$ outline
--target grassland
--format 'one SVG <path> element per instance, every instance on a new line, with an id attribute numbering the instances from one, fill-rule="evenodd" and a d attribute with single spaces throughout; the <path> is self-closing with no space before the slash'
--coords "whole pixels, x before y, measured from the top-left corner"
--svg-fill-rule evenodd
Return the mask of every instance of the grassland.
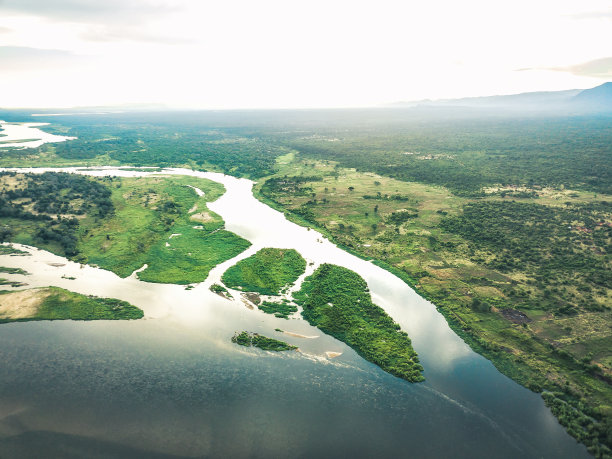
<path id="1" fill-rule="evenodd" d="M 20 321 L 47 320 L 127 320 L 140 319 L 144 315 L 142 310 L 124 301 L 116 299 L 87 296 L 55 287 L 15 291 L 0 291 L 0 323 Z"/>
<path id="2" fill-rule="evenodd" d="M 115 213 L 105 220 L 87 219 L 82 222 L 79 248 L 86 261 L 112 271 L 124 278 L 147 263 L 148 268 L 138 274 L 140 278 L 147 281 L 185 284 L 204 280 L 211 268 L 245 249 L 249 243 L 222 229 L 223 223 L 221 218 L 207 211 L 206 202 L 215 199 L 223 193 L 222 186 L 213 182 L 186 177 L 171 177 L 158 177 L 109 179 Z M 196 212 L 205 212 L 209 218 L 205 223 L 191 219 Z M 199 187 L 205 194 L 200 198 L 188 185 Z"/>
<path id="3" fill-rule="evenodd" d="M 447 318 L 451 327 L 475 349 L 493 361 L 502 372 L 535 391 L 548 391 L 547 402 L 551 405 L 566 403 L 580 415 L 563 419 L 590 419 L 589 428 L 566 425 L 570 431 L 586 432 L 577 437 L 602 457 L 607 450 L 603 443 L 612 444 L 612 329 L 612 295 L 606 279 L 610 272 L 610 196 L 560 187 L 525 188 L 506 185 L 486 189 L 482 197 L 472 198 L 455 195 L 444 187 L 396 180 L 371 173 L 342 168 L 329 161 L 303 160 L 295 154 L 278 158 L 279 172 L 269 180 L 259 182 L 255 191 L 259 198 L 285 212 L 294 221 L 317 228 L 343 247 L 392 271 L 433 302 Z"/>
<path id="4" fill-rule="evenodd" d="M 125 277 L 146 264 L 147 268 L 137 275 L 144 281 L 184 284 L 204 281 L 212 267 L 240 253 L 249 246 L 249 242 L 226 230 L 222 219 L 207 209 L 206 203 L 219 197 L 224 191 L 223 186 L 209 180 L 180 176 L 163 176 L 136 178 L 121 178 L 105 177 L 97 179 L 67 174 L 48 173 L 41 176 L 27 176 L 23 174 L 5 174 L 1 178 L 0 222 L 6 229 L 1 236 L 7 240 L 40 247 L 80 262 L 93 264 Z M 191 187 L 197 187 L 205 193 L 201 197 Z M 95 199 L 88 193 L 92 190 L 97 192 Z"/>
<path id="5" fill-rule="evenodd" d="M 306 262 L 294 249 L 263 248 L 255 254 L 231 267 L 223 274 L 222 281 L 228 287 L 249 292 L 255 292 L 266 295 L 279 295 L 282 289 L 294 283 L 306 268 Z"/>
<path id="6" fill-rule="evenodd" d="M 265 350 L 279 352 L 281 351 L 294 350 L 298 349 L 297 346 L 290 345 L 282 341 L 263 336 L 256 333 L 250 333 L 244 330 L 243 332 L 237 333 L 231 339 L 233 343 L 247 347 L 256 347 Z"/>

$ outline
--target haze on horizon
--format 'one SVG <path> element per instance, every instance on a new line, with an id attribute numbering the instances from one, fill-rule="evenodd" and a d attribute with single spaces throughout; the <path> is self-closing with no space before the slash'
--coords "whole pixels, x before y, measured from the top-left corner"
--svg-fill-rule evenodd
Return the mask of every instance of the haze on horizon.
<path id="1" fill-rule="evenodd" d="M 233 0 L 214 2 L 143 0 L 0 0 L 0 107 L 63 107 L 136 103 L 159 103 L 174 107 L 223 109 L 236 108 L 292 108 L 369 106 L 408 100 L 449 98 L 592 87 L 612 79 L 612 8 L 607 0 L 562 1 L 557 0 L 492 2 L 484 0 L 414 2 L 410 1 L 339 1 Z"/>

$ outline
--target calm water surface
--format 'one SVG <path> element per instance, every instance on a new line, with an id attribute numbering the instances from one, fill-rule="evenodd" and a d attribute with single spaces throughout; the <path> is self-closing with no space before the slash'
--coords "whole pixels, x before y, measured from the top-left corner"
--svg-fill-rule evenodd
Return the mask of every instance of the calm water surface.
<path id="1" fill-rule="evenodd" d="M 0 257 L 1 265 L 23 267 L 34 274 L 25 280 L 32 286 L 56 285 L 83 293 L 118 297 L 129 301 L 145 310 L 145 320 L 126 322 L 35 322 L 0 325 L 0 457 L 82 457 L 370 457 L 565 458 L 588 457 L 586 449 L 566 434 L 539 397 L 508 379 L 455 335 L 435 308 L 392 274 L 337 248 L 319 234 L 287 221 L 284 216 L 252 198 L 250 181 L 217 174 L 174 169 L 168 173 L 196 175 L 223 183 L 228 191 L 209 207 L 224 218 L 227 228 L 254 243 L 248 251 L 214 269 L 206 282 L 189 291 L 180 286 L 142 283 L 134 275 L 124 280 L 106 271 L 76 264 L 34 248 L 30 257 Z M 284 320 L 245 308 L 240 301 L 228 301 L 207 290 L 230 265 L 264 247 L 296 248 L 311 264 L 308 273 L 325 261 L 355 269 L 368 283 L 374 299 L 408 332 L 425 368 L 426 383 L 411 384 L 389 375 L 360 358 L 351 349 L 298 319 Z M 235 330 L 256 331 L 298 345 L 301 352 L 272 353 L 242 348 L 229 342 Z M 115 169 L 78 171 L 93 175 L 144 175 Z M 275 328 L 318 338 L 306 339 L 275 332 Z M 333 360 L 325 357 L 326 350 L 343 353 Z"/>

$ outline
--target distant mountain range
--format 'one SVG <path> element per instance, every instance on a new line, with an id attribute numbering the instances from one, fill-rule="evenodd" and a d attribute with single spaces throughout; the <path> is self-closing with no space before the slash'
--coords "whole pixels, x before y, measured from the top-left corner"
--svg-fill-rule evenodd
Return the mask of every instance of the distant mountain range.
<path id="1" fill-rule="evenodd" d="M 388 106 L 393 107 L 461 107 L 479 109 L 496 109 L 505 110 L 538 111 L 564 110 L 574 112 L 612 112 L 612 82 L 608 82 L 594 88 L 583 90 L 578 89 L 570 90 L 543 92 L 531 92 L 512 95 L 505 95 L 435 100 L 424 100 L 392 103 Z"/>

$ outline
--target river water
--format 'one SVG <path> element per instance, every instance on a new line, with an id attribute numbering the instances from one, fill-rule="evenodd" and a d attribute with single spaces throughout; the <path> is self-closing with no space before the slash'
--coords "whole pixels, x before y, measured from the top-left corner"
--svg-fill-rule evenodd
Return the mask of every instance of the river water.
<path id="1" fill-rule="evenodd" d="M 472 351 L 451 329 L 432 304 L 420 297 L 399 278 L 368 262 L 342 251 L 316 232 L 291 223 L 283 215 L 253 198 L 251 181 L 213 173 L 168 168 L 164 173 L 198 176 L 222 183 L 228 191 L 208 206 L 224 218 L 227 229 L 251 241 L 253 246 L 237 257 L 214 268 L 205 282 L 188 291 L 181 286 L 143 283 L 135 275 L 122 279 L 107 271 L 74 263 L 41 250 L 29 249 L 30 257 L 0 256 L 0 265 L 25 268 L 32 276 L 2 276 L 28 282 L 30 287 L 55 285 L 78 292 L 125 299 L 145 310 L 144 320 L 83 322 L 66 321 L 17 323 L 0 325 L 0 457 L 58 457 L 367 457 L 564 458 L 588 457 L 587 451 L 564 431 L 538 396 L 500 374 L 489 361 Z M 374 301 L 386 310 L 408 333 L 424 367 L 425 383 L 411 384 L 390 375 L 360 358 L 354 351 L 299 319 L 284 320 L 245 307 L 240 300 L 228 301 L 207 290 L 229 266 L 265 247 L 294 248 L 309 262 L 308 273 L 325 261 L 355 270 L 368 282 Z M 298 345 L 301 352 L 271 353 L 232 345 L 229 338 L 238 330 L 254 331 Z M 147 173 L 105 168 L 101 169 L 60 169 L 91 175 L 139 176 Z M 276 328 L 315 339 L 277 333 Z M 341 352 L 339 357 L 328 359 L 325 352 Z"/>
<path id="2" fill-rule="evenodd" d="M 76 137 L 61 136 L 48 133 L 37 128 L 48 125 L 50 123 L 8 123 L 0 120 L 0 149 L 9 147 L 16 148 L 35 148 L 40 146 L 45 143 L 63 142 L 64 141 L 76 139 Z"/>

